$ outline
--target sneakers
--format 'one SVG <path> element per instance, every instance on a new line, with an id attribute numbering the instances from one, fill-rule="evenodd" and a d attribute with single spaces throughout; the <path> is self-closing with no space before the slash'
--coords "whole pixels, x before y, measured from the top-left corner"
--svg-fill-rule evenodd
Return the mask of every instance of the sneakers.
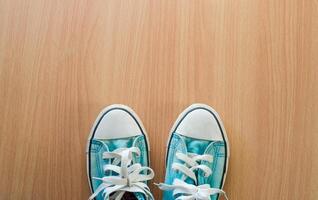
<path id="1" fill-rule="evenodd" d="M 218 200 L 219 194 L 223 194 L 227 200 L 226 194 L 222 189 L 225 179 L 227 171 L 229 155 L 229 146 L 226 133 L 222 123 L 216 111 L 204 104 L 193 104 L 180 114 L 172 128 L 170 133 L 170 137 L 168 141 L 166 157 L 166 168 L 165 183 L 158 184 L 159 188 L 164 190 L 163 200 L 170 200 L 174 199 L 183 200 L 192 200 L 196 199 L 203 200 Z"/>
<path id="2" fill-rule="evenodd" d="M 154 199 L 146 182 L 154 177 L 154 172 L 149 166 L 149 145 L 146 132 L 140 120 L 134 111 L 128 107 L 123 105 L 113 105 L 104 109 L 99 115 L 95 122 L 90 135 L 87 146 L 87 168 L 88 178 L 92 193 L 89 199 L 102 200 L 117 200 L 121 199 L 128 200 L 150 200 Z M 225 193 L 222 189 L 225 179 L 228 165 L 229 153 L 229 146 L 225 130 L 218 115 L 211 107 L 201 104 L 193 104 L 181 113 L 171 130 L 167 148 L 166 159 L 166 174 L 164 183 L 157 184 L 164 192 L 163 199 L 168 200 L 172 199 L 183 200 L 218 200 L 220 194 L 224 195 L 227 200 Z"/>
<path id="3" fill-rule="evenodd" d="M 88 180 L 91 188 L 92 194 L 89 199 L 102 200 L 118 200 L 122 199 L 131 200 L 135 200 L 154 199 L 146 182 L 154 177 L 154 172 L 149 166 L 149 146 L 147 134 L 140 120 L 133 110 L 126 106 L 120 105 L 113 105 L 104 109 L 97 118 L 94 124 L 90 134 L 87 146 L 87 168 Z"/>

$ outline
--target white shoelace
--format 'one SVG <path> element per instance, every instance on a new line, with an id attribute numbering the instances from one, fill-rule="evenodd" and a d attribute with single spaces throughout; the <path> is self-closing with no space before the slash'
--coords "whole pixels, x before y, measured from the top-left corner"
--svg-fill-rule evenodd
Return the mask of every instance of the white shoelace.
<path id="1" fill-rule="evenodd" d="M 188 177 L 192 179 L 196 185 L 198 183 L 197 178 L 195 174 L 195 171 L 200 169 L 204 172 L 204 176 L 207 177 L 212 174 L 212 170 L 208 166 L 197 163 L 200 161 L 206 161 L 212 164 L 213 156 L 204 154 L 205 155 L 199 155 L 192 153 L 185 154 L 181 153 L 176 153 L 176 157 L 180 160 L 184 162 L 184 164 L 176 163 L 172 163 L 172 169 L 183 173 L 181 179 L 174 179 L 172 185 L 162 183 L 158 184 L 159 188 L 162 190 L 173 190 L 173 196 L 176 197 L 176 200 L 211 200 L 210 196 L 216 194 L 223 194 L 226 199 L 228 199 L 224 191 L 220 189 L 216 188 L 211 188 L 209 184 L 199 185 L 199 186 L 191 184 L 186 183 L 185 180 Z"/>
<path id="2" fill-rule="evenodd" d="M 140 152 L 139 148 L 135 147 L 130 148 L 119 148 L 112 152 L 103 152 L 103 159 L 113 159 L 112 163 L 103 166 L 105 172 L 110 171 L 116 172 L 119 175 L 115 176 L 106 176 L 102 178 L 94 177 L 92 178 L 97 180 L 101 180 L 102 182 L 95 191 L 90 197 L 89 200 L 94 199 L 101 191 L 105 200 L 110 198 L 111 193 L 115 200 L 120 200 L 123 196 L 125 192 L 139 192 L 145 195 L 146 199 L 154 199 L 147 184 L 144 183 L 144 181 L 148 181 L 154 177 L 154 173 L 152 169 L 148 167 L 141 166 L 140 163 L 132 164 L 133 153 L 140 157 Z M 144 170 L 145 174 L 141 174 Z"/>

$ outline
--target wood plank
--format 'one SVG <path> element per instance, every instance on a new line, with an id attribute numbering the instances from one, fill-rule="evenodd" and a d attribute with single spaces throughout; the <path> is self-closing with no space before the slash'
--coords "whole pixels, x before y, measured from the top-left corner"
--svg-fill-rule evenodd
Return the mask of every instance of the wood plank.
<path id="1" fill-rule="evenodd" d="M 151 166 L 156 172 L 155 182 L 163 182 L 165 147 L 169 130 L 179 113 L 190 104 L 197 102 L 207 103 L 216 109 L 223 119 L 231 145 L 231 158 L 225 189 L 231 199 L 281 199 L 296 200 L 303 199 L 316 200 L 318 196 L 318 63 L 318 5 L 316 0 L 233 0 L 163 1 L 73 0 L 64 1 L 42 0 L 26 1 L 20 0 L 0 0 L 0 199 L 87 199 L 89 191 L 86 175 L 85 146 L 90 128 L 98 113 L 104 106 L 114 103 L 128 104 L 139 114 L 149 134 L 151 146 Z M 161 192 L 152 185 L 152 190 L 157 200 L 161 198 Z"/>

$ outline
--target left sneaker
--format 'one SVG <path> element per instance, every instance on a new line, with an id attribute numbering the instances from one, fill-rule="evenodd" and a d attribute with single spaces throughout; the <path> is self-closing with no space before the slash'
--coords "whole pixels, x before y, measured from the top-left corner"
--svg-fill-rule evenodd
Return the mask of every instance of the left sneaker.
<path id="1" fill-rule="evenodd" d="M 159 188 L 164 190 L 163 200 L 215 200 L 219 199 L 219 194 L 223 194 L 227 200 L 227 198 L 222 188 L 224 183 L 227 171 L 229 155 L 229 145 L 226 133 L 223 125 L 217 112 L 207 105 L 201 104 L 193 104 L 180 114 L 171 131 L 167 148 L 166 161 L 166 170 L 165 183 L 158 184 Z"/>
<path id="2" fill-rule="evenodd" d="M 97 118 L 93 126 L 88 140 L 87 149 L 87 168 L 88 180 L 91 188 L 92 194 L 89 198 L 91 200 L 118 200 L 122 199 L 129 200 L 137 200 L 154 199 L 146 182 L 154 177 L 154 172 L 149 166 L 149 145 L 147 135 L 142 123 L 135 112 L 129 107 L 122 105 L 111 105 L 102 111 Z"/>

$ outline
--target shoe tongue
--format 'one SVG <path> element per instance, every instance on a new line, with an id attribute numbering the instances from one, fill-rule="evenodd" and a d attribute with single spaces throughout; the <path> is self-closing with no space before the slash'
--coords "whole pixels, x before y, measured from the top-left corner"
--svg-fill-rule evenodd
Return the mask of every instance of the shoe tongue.
<path id="1" fill-rule="evenodd" d="M 146 199 L 144 194 L 140 193 L 141 192 L 137 192 L 133 194 L 135 195 L 135 197 L 139 200 L 145 200 Z"/>
<path id="2" fill-rule="evenodd" d="M 194 153 L 200 155 L 204 154 L 207 148 L 211 142 L 211 141 L 195 139 L 189 137 L 183 136 L 182 137 L 184 142 L 186 146 L 188 154 L 189 153 Z"/>

